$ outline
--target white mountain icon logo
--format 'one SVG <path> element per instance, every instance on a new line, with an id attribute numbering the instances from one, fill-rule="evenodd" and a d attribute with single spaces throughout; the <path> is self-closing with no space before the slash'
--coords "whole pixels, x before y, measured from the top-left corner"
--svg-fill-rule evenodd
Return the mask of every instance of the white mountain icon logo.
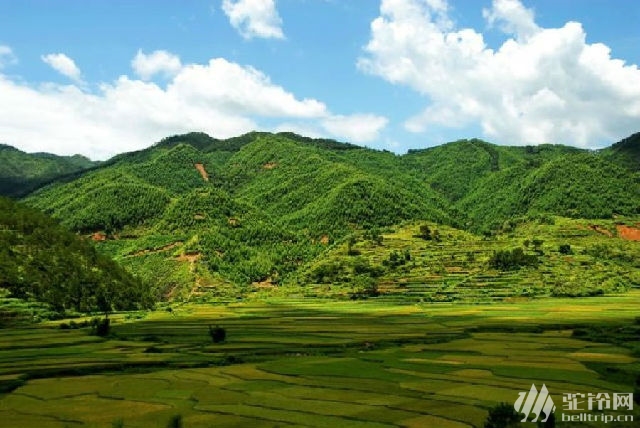
<path id="1" fill-rule="evenodd" d="M 540 422 L 546 422 L 550 415 L 554 412 L 556 408 L 552 399 L 548 392 L 548 391 L 544 383 L 539 393 L 534 383 L 528 393 L 526 392 L 518 392 L 519 397 L 514 404 L 514 408 L 516 411 L 525 415 L 521 422 L 526 422 L 528 417 L 532 413 L 536 416 L 530 422 L 537 422 L 540 417 L 541 412 L 544 413 L 544 418 Z"/>

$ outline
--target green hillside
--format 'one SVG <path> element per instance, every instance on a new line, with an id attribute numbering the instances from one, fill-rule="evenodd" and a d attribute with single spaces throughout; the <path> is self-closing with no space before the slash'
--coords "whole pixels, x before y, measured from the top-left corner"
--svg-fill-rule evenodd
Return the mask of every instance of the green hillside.
<path id="1" fill-rule="evenodd" d="M 486 230 L 499 228 L 504 221 L 512 217 L 525 216 L 537 217 L 546 214 L 553 214 L 576 218 L 611 218 L 615 215 L 640 215 L 640 181 L 637 174 L 632 173 L 594 153 L 582 152 L 556 155 L 547 161 L 536 160 L 534 168 L 530 162 L 521 162 L 483 177 L 456 205 L 459 210 L 466 213 L 472 230 Z"/>
<path id="2" fill-rule="evenodd" d="M 632 135 L 612 145 L 611 147 L 601 150 L 602 156 L 614 163 L 625 167 L 633 171 L 640 171 L 640 132 Z"/>
<path id="3" fill-rule="evenodd" d="M 103 234 L 107 239 L 97 243 L 99 250 L 148 281 L 164 299 L 228 299 L 293 283 L 303 286 L 321 277 L 310 275 L 307 267 L 326 264 L 329 253 L 362 235 L 373 241 L 399 225 L 423 222 L 450 228 L 452 234 L 469 233 L 489 239 L 504 236 L 486 248 L 500 252 L 521 247 L 524 236 L 511 235 L 516 225 L 550 223 L 555 216 L 578 219 L 607 219 L 623 216 L 631 227 L 640 212 L 640 182 L 637 172 L 630 170 L 620 149 L 616 159 L 608 151 L 592 152 L 559 145 L 516 147 L 497 146 L 480 140 L 463 140 L 424 150 L 415 150 L 401 156 L 328 140 L 308 138 L 289 133 L 274 134 L 255 132 L 226 140 L 216 140 L 201 132 L 169 137 L 142 151 L 122 154 L 73 179 L 61 179 L 29 195 L 24 201 L 57 218 L 63 225 L 81 234 Z M 358 282 L 360 289 L 382 284 L 389 272 L 378 262 L 338 269 L 344 274 L 361 268 L 365 274 L 344 277 Z M 552 295 L 549 289 L 535 294 Z M 451 245 L 464 245 L 456 238 Z"/>
<path id="4" fill-rule="evenodd" d="M 0 144 L 0 195 L 12 197 L 19 197 L 25 195 L 44 184 L 60 177 L 93 167 L 96 163 L 81 155 L 67 156 L 58 156 L 46 153 L 26 153 L 8 145 Z"/>
<path id="5" fill-rule="evenodd" d="M 300 276 L 289 284 L 294 290 L 297 284 L 305 284 L 303 292 L 308 296 L 327 296 L 353 299 L 371 297 L 395 301 L 451 302 L 455 301 L 486 302 L 523 297 L 560 297 L 594 296 L 624 291 L 640 285 L 640 262 L 638 244 L 622 237 L 615 223 L 610 220 L 576 220 L 559 217 L 553 217 L 540 221 L 525 221 L 514 225 L 510 230 L 488 237 L 433 223 L 412 223 L 388 229 L 378 236 L 365 233 L 357 234 L 348 242 L 338 245 L 300 270 Z M 430 230 L 425 237 L 424 230 Z"/>
<path id="6" fill-rule="evenodd" d="M 298 142 L 282 136 L 260 136 L 229 159 L 224 178 L 234 195 L 249 202 L 260 210 L 286 224 L 288 228 L 309 230 L 312 236 L 330 235 L 341 236 L 355 228 L 389 225 L 399 221 L 414 218 L 428 218 L 441 221 L 451 220 L 446 212 L 445 203 L 434 191 L 409 179 L 399 167 L 397 159 L 385 159 L 385 155 L 366 149 L 337 150 L 333 148 Z M 367 158 L 376 156 L 379 165 L 367 164 Z M 387 176 L 388 172 L 397 173 L 398 177 Z"/>
<path id="7" fill-rule="evenodd" d="M 151 305 L 153 300 L 148 287 L 106 256 L 99 254 L 91 244 L 59 226 L 56 222 L 38 211 L 0 196 L 0 299 L 0 324 L 18 321 L 22 317 L 52 316 L 52 314 L 79 311 L 86 312 L 131 309 Z"/>

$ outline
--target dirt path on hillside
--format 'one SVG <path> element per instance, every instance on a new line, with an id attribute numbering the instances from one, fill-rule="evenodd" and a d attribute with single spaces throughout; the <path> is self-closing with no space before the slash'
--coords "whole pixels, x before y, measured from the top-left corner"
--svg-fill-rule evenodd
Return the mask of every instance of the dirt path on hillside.
<path id="1" fill-rule="evenodd" d="M 602 227 L 595 225 L 590 225 L 589 228 L 590 229 L 599 233 L 605 235 L 609 237 L 612 237 L 613 235 L 610 231 Z"/>
<path id="2" fill-rule="evenodd" d="M 195 167 L 201 175 L 204 181 L 208 182 L 209 180 L 209 175 L 204 167 L 205 166 L 201 163 L 197 163 L 193 165 L 195 166 Z"/>
<path id="3" fill-rule="evenodd" d="M 201 279 L 198 275 L 196 271 L 196 264 L 201 257 L 201 253 L 197 252 L 191 253 L 186 253 L 176 257 L 177 261 L 185 262 L 189 262 L 189 269 L 190 273 L 194 276 L 194 282 L 189 292 L 189 298 L 193 297 L 201 286 Z"/>
<path id="4" fill-rule="evenodd" d="M 127 254 L 126 257 L 133 257 L 162 252 L 175 248 L 183 244 L 183 241 L 176 241 L 176 242 L 165 245 L 157 248 L 140 250 Z"/>

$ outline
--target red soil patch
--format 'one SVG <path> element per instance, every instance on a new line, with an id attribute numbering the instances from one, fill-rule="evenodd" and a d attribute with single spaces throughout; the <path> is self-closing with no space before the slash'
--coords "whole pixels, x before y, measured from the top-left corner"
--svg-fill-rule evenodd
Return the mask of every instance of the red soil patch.
<path id="1" fill-rule="evenodd" d="M 610 231 L 606 229 L 596 225 L 590 225 L 589 228 L 590 229 L 597 232 L 605 235 L 609 237 L 612 237 L 613 235 Z"/>
<path id="2" fill-rule="evenodd" d="M 620 238 L 627 240 L 640 241 L 640 229 L 624 225 L 617 225 L 617 231 Z"/>
<path id="3" fill-rule="evenodd" d="M 204 181 L 209 181 L 209 176 L 202 163 L 198 163 L 194 164 L 195 167 L 201 175 Z"/>
<path id="4" fill-rule="evenodd" d="M 197 252 L 195 253 L 186 253 L 182 255 L 176 257 L 176 260 L 181 261 L 187 261 L 193 264 L 194 263 L 199 259 L 201 255 L 201 254 Z"/>
<path id="5" fill-rule="evenodd" d="M 107 236 L 105 233 L 101 232 L 95 232 L 91 237 L 92 240 L 95 241 L 105 241 L 107 240 Z"/>
<path id="6" fill-rule="evenodd" d="M 258 282 L 253 282 L 252 285 L 257 288 L 271 288 L 275 287 L 275 286 L 272 281 L 273 281 L 272 278 L 268 278 L 264 281 Z"/>
<path id="7" fill-rule="evenodd" d="M 269 170 L 276 168 L 278 165 L 278 164 L 274 162 L 270 162 L 263 165 L 263 168 Z"/>

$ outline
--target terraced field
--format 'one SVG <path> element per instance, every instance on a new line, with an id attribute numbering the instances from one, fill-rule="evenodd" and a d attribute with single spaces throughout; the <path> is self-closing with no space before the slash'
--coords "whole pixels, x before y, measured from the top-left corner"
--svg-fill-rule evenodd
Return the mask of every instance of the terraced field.
<path id="1" fill-rule="evenodd" d="M 0 427 L 165 427 L 173 416 L 180 415 L 184 427 L 236 426 L 267 427 L 311 426 L 316 427 L 481 427 L 489 409 L 500 402 L 513 403 L 520 392 L 545 382 L 560 409 L 564 392 L 631 392 L 640 367 L 636 351 L 611 344 L 584 341 L 572 336 L 572 329 L 584 325 L 632 325 L 640 314 L 640 292 L 634 291 L 623 295 L 576 299 L 549 299 L 488 304 L 427 304 L 394 305 L 387 301 L 348 302 L 278 299 L 221 306 L 189 304 L 146 314 L 140 319 L 122 314 L 114 317 L 113 337 L 107 340 L 89 336 L 86 329 L 61 330 L 58 322 L 4 330 L 0 342 L 0 384 L 5 392 L 0 398 Z M 207 325 L 222 325 L 228 333 L 224 344 L 211 344 Z"/>
<path id="2" fill-rule="evenodd" d="M 305 289 L 308 296 L 348 297 L 358 270 L 365 272 L 377 269 L 381 274 L 375 278 L 380 299 L 395 303 L 418 302 L 448 302 L 459 301 L 483 303 L 515 298 L 597 294 L 622 291 L 640 283 L 640 243 L 619 237 L 616 225 L 625 221 L 635 225 L 638 219 L 596 220 L 578 220 L 556 217 L 544 222 L 526 222 L 508 227 L 500 234 L 493 236 L 479 236 L 457 229 L 432 223 L 411 223 L 384 232 L 379 243 L 361 236 L 350 247 L 346 244 L 333 249 L 320 260 L 307 265 L 307 275 L 301 282 L 308 282 Z M 517 248 L 538 259 L 538 266 L 509 270 L 492 269 L 488 262 L 495 252 Z M 437 238 L 425 239 L 419 237 L 420 227 L 426 224 Z M 317 272 L 322 269 L 338 273 L 321 281 Z M 393 266 L 390 262 L 394 254 L 400 259 Z"/>

